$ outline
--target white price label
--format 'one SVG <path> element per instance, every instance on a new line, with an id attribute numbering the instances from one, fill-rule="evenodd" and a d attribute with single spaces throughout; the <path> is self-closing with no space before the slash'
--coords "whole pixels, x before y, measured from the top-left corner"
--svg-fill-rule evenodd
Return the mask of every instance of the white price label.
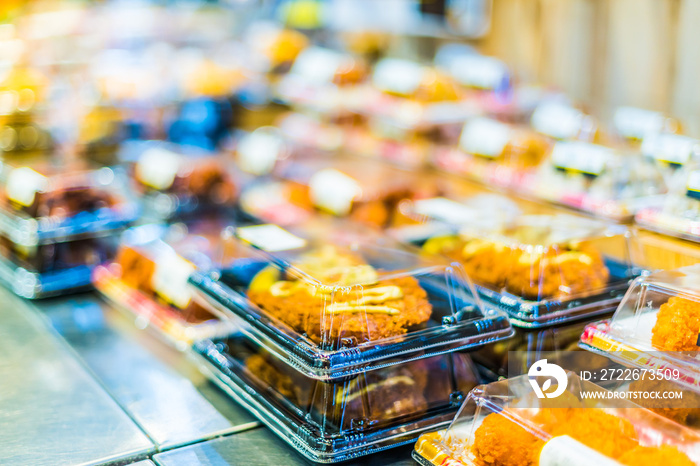
<path id="1" fill-rule="evenodd" d="M 6 193 L 7 197 L 23 206 L 28 207 L 34 203 L 36 193 L 45 190 L 48 184 L 48 178 L 32 169 L 28 167 L 23 167 L 12 170 L 9 175 L 6 186 Z"/>
<path id="2" fill-rule="evenodd" d="M 447 71 L 459 82 L 463 85 L 483 89 L 496 89 L 501 87 L 509 78 L 509 70 L 505 63 L 498 59 L 491 57 L 475 54 L 470 54 L 457 57 L 451 60 Z"/>
<path id="3" fill-rule="evenodd" d="M 665 117 L 661 113 L 633 107 L 619 107 L 614 114 L 613 121 L 616 131 L 625 138 L 642 140 L 646 135 L 658 133 L 663 130 L 665 122 Z"/>
<path id="4" fill-rule="evenodd" d="M 281 157 L 285 150 L 285 142 L 278 129 L 270 127 L 262 127 L 243 137 L 238 145 L 237 152 L 238 164 L 241 170 L 258 176 L 270 173 L 273 169 L 277 161 Z"/>
<path id="5" fill-rule="evenodd" d="M 585 115 L 581 111 L 570 106 L 555 102 L 549 102 L 539 105 L 534 111 L 531 119 L 531 123 L 534 129 L 541 133 L 557 139 L 568 139 L 577 137 L 581 131 Z"/>
<path id="6" fill-rule="evenodd" d="M 272 252 L 283 251 L 301 248 L 306 245 L 306 241 L 295 235 L 276 225 L 270 224 L 259 225 L 237 228 L 236 233 L 239 238 L 265 251 Z"/>
<path id="7" fill-rule="evenodd" d="M 362 193 L 362 189 L 355 179 L 335 169 L 324 169 L 315 173 L 309 181 L 310 197 L 315 206 L 339 216 L 347 215 L 351 210 L 354 199 Z"/>
<path id="8" fill-rule="evenodd" d="M 700 170 L 696 170 L 689 173 L 687 180 L 686 187 L 687 191 L 691 191 L 696 193 L 700 193 Z"/>
<path id="9" fill-rule="evenodd" d="M 313 85 L 323 85 L 331 83 L 335 75 L 338 70 L 348 58 L 342 54 L 332 50 L 319 47 L 310 47 L 302 52 L 296 59 L 290 73 L 301 78 L 303 82 Z"/>
<path id="10" fill-rule="evenodd" d="M 190 262 L 181 257 L 172 250 L 168 250 L 162 254 L 157 260 L 155 269 L 151 281 L 153 288 L 157 293 L 177 307 L 183 309 L 190 303 L 191 297 L 191 293 L 187 283 L 190 276 L 195 270 L 194 265 Z"/>
<path id="11" fill-rule="evenodd" d="M 557 436 L 546 442 L 540 453 L 539 462 L 539 466 L 584 466 L 594 464 L 598 466 L 622 466 L 620 463 L 583 444 L 571 437 L 567 436 Z"/>
<path id="12" fill-rule="evenodd" d="M 462 224 L 474 221 L 479 215 L 478 211 L 463 204 L 441 197 L 414 201 L 414 212 L 419 215 L 423 215 L 432 219 L 452 224 Z"/>
<path id="13" fill-rule="evenodd" d="M 171 187 L 177 175 L 182 157 L 178 154 L 161 148 L 153 148 L 144 152 L 139 159 L 136 165 L 136 177 L 144 184 L 157 190 L 165 190 Z"/>
<path id="14" fill-rule="evenodd" d="M 406 96 L 410 95 L 417 90 L 425 76 L 426 71 L 426 67 L 417 63 L 407 60 L 400 59 L 386 58 L 376 64 L 372 77 L 373 84 L 380 90 Z"/>
<path id="15" fill-rule="evenodd" d="M 587 143 L 575 141 L 569 141 L 567 142 L 558 142 L 554 147 L 551 154 L 551 161 L 554 166 L 562 169 L 597 176 L 601 174 L 610 160 L 613 156 L 613 151 L 603 146 Z"/>
<path id="16" fill-rule="evenodd" d="M 700 141 L 686 136 L 671 134 L 652 134 L 644 138 L 641 149 L 644 155 L 663 162 L 679 165 L 683 165 L 690 161 L 691 158 L 695 157 L 700 149 Z"/>
<path id="17" fill-rule="evenodd" d="M 459 144 L 461 149 L 468 153 L 493 158 L 500 156 L 503 152 L 511 137 L 511 130 L 509 126 L 494 120 L 486 118 L 476 118 L 469 121 L 464 125 L 460 138 Z"/>

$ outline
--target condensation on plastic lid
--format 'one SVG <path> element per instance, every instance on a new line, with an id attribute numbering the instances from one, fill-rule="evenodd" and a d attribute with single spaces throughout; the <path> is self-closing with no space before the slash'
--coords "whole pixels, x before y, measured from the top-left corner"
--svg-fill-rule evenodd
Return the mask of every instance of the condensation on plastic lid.
<path id="1" fill-rule="evenodd" d="M 569 436 L 559 436 L 553 438 L 546 443 L 542 449 L 540 454 L 539 461 L 539 466 L 587 466 L 594 463 L 598 466 L 622 466 L 620 463 L 592 449 Z"/>
<path id="2" fill-rule="evenodd" d="M 256 247 L 265 251 L 272 252 L 283 251 L 301 248 L 307 245 L 307 241 L 299 237 L 276 225 L 270 224 L 258 225 L 238 228 L 236 232 L 238 238 L 251 244 Z"/>

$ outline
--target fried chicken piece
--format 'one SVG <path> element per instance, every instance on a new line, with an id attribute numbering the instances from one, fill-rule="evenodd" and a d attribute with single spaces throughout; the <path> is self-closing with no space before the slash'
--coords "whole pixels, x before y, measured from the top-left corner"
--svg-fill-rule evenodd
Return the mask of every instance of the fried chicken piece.
<path id="1" fill-rule="evenodd" d="M 689 459 L 687 455 L 681 452 L 674 447 L 668 445 L 664 445 L 659 447 L 645 447 L 639 446 L 623 454 L 618 460 L 622 464 L 633 466 L 656 466 L 660 465 L 669 466 L 693 466 L 695 463 Z"/>
<path id="2" fill-rule="evenodd" d="M 253 290 L 248 292 L 249 299 L 261 308 L 318 344 L 329 344 L 338 347 L 343 339 L 347 343 L 361 343 L 404 334 L 411 327 L 427 322 L 432 314 L 432 306 L 427 298 L 427 293 L 420 286 L 416 279 L 410 276 L 377 282 L 376 286 L 353 287 L 346 292 L 336 291 L 333 296 L 321 293 L 315 296 L 313 288 L 303 287 L 296 287 L 285 296 L 276 296 L 269 290 Z M 396 287 L 400 289 L 402 296 L 386 300 L 380 304 L 386 310 L 381 312 L 372 312 L 368 306 L 358 304 L 373 288 Z"/>
<path id="3" fill-rule="evenodd" d="M 121 280 L 130 287 L 150 294 L 154 293 L 151 283 L 151 278 L 155 271 L 156 263 L 135 249 L 124 245 L 120 249 L 115 262 L 121 267 Z"/>
<path id="4" fill-rule="evenodd" d="M 700 330 L 700 303 L 680 297 L 672 297 L 661 306 L 657 315 L 657 319 L 652 331 L 652 345 L 656 348 L 663 351 L 698 351 L 700 348 L 697 344 Z"/>
<path id="5" fill-rule="evenodd" d="M 544 444 L 542 440 L 499 413 L 492 413 L 487 416 L 476 431 L 472 450 L 480 466 L 537 466 L 539 454 Z"/>

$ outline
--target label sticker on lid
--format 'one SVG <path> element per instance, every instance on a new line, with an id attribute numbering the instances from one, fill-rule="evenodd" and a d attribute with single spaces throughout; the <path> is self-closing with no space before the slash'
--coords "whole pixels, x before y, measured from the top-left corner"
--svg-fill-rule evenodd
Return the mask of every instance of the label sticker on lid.
<path id="1" fill-rule="evenodd" d="M 237 147 L 237 156 L 239 168 L 244 171 L 258 176 L 270 173 L 273 169 L 278 159 L 280 159 L 285 149 L 285 142 L 278 129 L 270 127 L 261 127 L 242 138 Z"/>
<path id="2" fill-rule="evenodd" d="M 458 202 L 441 197 L 426 199 L 414 201 L 414 212 L 436 220 L 454 224 L 461 224 L 473 221 L 479 215 L 476 210 Z"/>
<path id="3" fill-rule="evenodd" d="M 531 119 L 531 123 L 534 129 L 541 133 L 557 139 L 564 139 L 575 138 L 581 132 L 585 115 L 579 110 L 567 105 L 556 102 L 549 102 L 539 105 L 534 111 Z"/>
<path id="4" fill-rule="evenodd" d="M 426 72 L 426 68 L 418 63 L 407 60 L 390 58 L 386 58 L 378 62 L 375 66 L 374 72 L 372 76 L 372 83 L 380 90 L 406 96 L 410 95 L 416 91 L 424 78 Z"/>
<path id="5" fill-rule="evenodd" d="M 186 308 L 191 299 L 191 293 L 187 283 L 190 276 L 195 270 L 195 266 L 171 250 L 158 258 L 154 272 L 151 281 L 153 288 L 158 294 L 180 309 Z"/>
<path id="6" fill-rule="evenodd" d="M 6 194 L 9 199 L 23 206 L 28 207 L 34 203 L 36 193 L 45 190 L 48 184 L 48 178 L 32 169 L 28 167 L 23 167 L 12 170 L 9 175 L 6 186 Z"/>
<path id="7" fill-rule="evenodd" d="M 276 225 L 270 224 L 259 225 L 237 228 L 236 233 L 237 237 L 264 251 L 272 252 L 283 251 L 301 248 L 307 244 L 305 240 L 295 235 Z"/>
<path id="8" fill-rule="evenodd" d="M 362 189 L 356 180 L 349 176 L 335 169 L 324 169 L 315 173 L 311 178 L 309 182 L 310 194 L 311 199 L 315 206 L 339 216 L 348 215 L 351 209 L 354 199 L 362 193 Z"/>
<path id="9" fill-rule="evenodd" d="M 700 170 L 695 170 L 690 172 L 687 179 L 686 188 L 686 192 L 687 196 L 696 199 L 700 200 Z"/>
<path id="10" fill-rule="evenodd" d="M 619 107 L 614 114 L 613 121 L 616 131 L 622 136 L 629 139 L 633 139 L 642 140 L 646 135 L 658 133 L 662 131 L 664 127 L 666 119 L 662 113 L 633 107 Z"/>
<path id="11" fill-rule="evenodd" d="M 612 157 L 613 153 L 611 149 L 599 145 L 575 141 L 569 141 L 565 142 L 558 142 L 554 147 L 551 154 L 551 161 L 554 167 L 568 171 L 581 173 L 589 175 L 597 176 L 601 174 Z"/>
<path id="12" fill-rule="evenodd" d="M 145 151 L 139 159 L 136 165 L 136 177 L 145 185 L 158 190 L 165 190 L 171 187 L 177 175 L 180 166 L 181 156 L 171 151 L 166 150 L 162 148 L 153 148 Z"/>
<path id="13" fill-rule="evenodd" d="M 499 157 L 503 152 L 511 137 L 511 130 L 509 126 L 494 120 L 486 118 L 476 118 L 465 123 L 460 138 L 459 145 L 461 149 L 468 153 L 485 157 L 494 158 Z"/>
<path id="14" fill-rule="evenodd" d="M 684 165 L 688 162 L 700 152 L 700 141 L 690 137 L 673 134 L 652 134 L 645 137 L 642 143 L 641 150 L 644 155 L 665 163 L 678 166 Z"/>

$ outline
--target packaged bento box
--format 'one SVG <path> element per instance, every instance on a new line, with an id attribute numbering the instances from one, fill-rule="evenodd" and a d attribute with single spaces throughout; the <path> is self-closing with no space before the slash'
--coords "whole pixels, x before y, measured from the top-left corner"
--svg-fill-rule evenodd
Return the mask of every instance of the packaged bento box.
<path id="1" fill-rule="evenodd" d="M 135 190 L 141 195 L 149 212 L 156 217 L 166 218 L 198 212 L 224 211 L 232 208 L 237 199 L 239 187 L 234 170 L 233 163 L 221 155 L 213 155 L 200 152 L 191 153 L 175 152 L 177 146 L 154 144 L 146 144 L 135 158 L 131 174 Z"/>
<path id="2" fill-rule="evenodd" d="M 661 194 L 666 192 L 666 179 L 656 163 L 635 153 L 622 152 L 600 145 L 576 141 L 560 141 L 555 144 L 549 154 L 536 172 L 521 189 L 529 194 L 538 198 L 618 221 L 630 220 L 638 209 L 652 202 Z"/>
<path id="3" fill-rule="evenodd" d="M 28 247 L 87 237 L 100 236 L 123 229 L 138 218 L 139 206 L 131 195 L 118 169 L 107 168 L 91 169 L 83 165 L 74 166 L 43 158 L 20 164 L 11 164 L 7 162 L 0 164 L 0 234 L 16 245 Z"/>
<path id="4" fill-rule="evenodd" d="M 194 345 L 202 370 L 227 393 L 269 427 L 272 431 L 306 458 L 318 463 L 333 463 L 360 457 L 379 451 L 413 442 L 423 432 L 447 425 L 468 392 L 480 382 L 467 355 L 458 353 L 443 354 L 418 360 L 401 360 L 393 364 L 330 381 L 320 381 L 303 374 L 280 359 L 276 355 L 240 334 L 232 334 L 225 338 L 200 342 Z"/>
<path id="5" fill-rule="evenodd" d="M 231 241 L 224 243 L 221 236 L 226 234 L 226 224 L 218 219 L 208 219 L 190 223 L 178 223 L 168 226 L 152 224 L 132 228 L 124 233 L 115 258 L 97 267 L 93 273 L 93 285 L 106 299 L 134 317 L 139 327 L 150 327 L 168 341 L 183 349 L 195 341 L 225 335 L 233 329 L 231 323 L 224 321 L 192 299 L 192 294 L 187 285 L 188 278 L 196 270 L 208 271 L 220 267 L 219 261 L 226 257 L 244 258 L 248 249 Z"/>
<path id="6" fill-rule="evenodd" d="M 484 300 L 507 312 L 513 324 L 521 327 L 536 328 L 610 312 L 619 304 L 630 282 L 640 271 L 635 265 L 639 259 L 631 234 L 625 227 L 567 214 L 548 215 L 519 215 L 511 220 L 496 217 L 491 221 L 460 226 L 456 232 L 436 234 L 425 241 L 418 243 L 426 254 L 446 256 L 462 265 L 473 280 L 480 295 Z"/>
<path id="7" fill-rule="evenodd" d="M 700 171 L 695 163 L 680 169 L 671 176 L 668 193 L 655 202 L 641 208 L 635 214 L 635 222 L 646 229 L 693 241 L 700 241 Z"/>
<path id="8" fill-rule="evenodd" d="M 416 444 L 413 456 L 421 465 L 486 465 L 511 466 L 530 465 L 549 466 L 566 464 L 575 465 L 595 464 L 608 466 L 662 464 L 690 466 L 700 463 L 700 437 L 696 432 L 625 400 L 605 396 L 610 392 L 557 367 L 562 372 L 557 374 L 557 385 L 552 384 L 548 393 L 554 397 L 537 397 L 534 388 L 545 380 L 534 373 L 474 388 L 448 429 L 422 435 Z"/>
<path id="9" fill-rule="evenodd" d="M 321 213 L 329 216 L 346 218 L 376 227 L 385 227 L 391 223 L 391 218 L 399 202 L 408 198 L 418 198 L 434 194 L 438 188 L 433 181 L 429 180 L 417 173 L 395 167 L 379 160 L 361 158 L 318 156 L 301 156 L 289 158 L 279 163 L 274 172 L 275 177 L 250 184 L 241 195 L 240 204 L 244 212 L 258 219 L 285 225 L 299 224 Z"/>
<path id="10" fill-rule="evenodd" d="M 499 186 L 518 190 L 529 184 L 538 167 L 546 158 L 551 146 L 549 139 L 525 127 L 507 124 L 494 119 L 483 117 L 477 117 L 468 120 L 463 127 L 456 147 L 444 147 L 433 152 L 433 164 L 442 169 L 454 173 L 458 173 L 491 186 Z"/>
<path id="11" fill-rule="evenodd" d="M 633 283 L 612 318 L 588 325 L 581 337 L 581 347 L 612 357 L 625 356 L 625 361 L 639 368 L 651 370 L 670 370 L 680 374 L 673 379 L 696 391 L 700 391 L 700 378 L 697 355 L 700 350 L 698 311 L 700 307 L 700 265 L 692 265 L 673 270 L 661 271 L 637 278 Z"/>
<path id="12" fill-rule="evenodd" d="M 106 235 L 59 242 L 27 246 L 14 243 L 5 237 L 0 237 L 0 279 L 19 296 L 30 299 L 50 297 L 84 290 L 90 287 L 92 270 L 100 264 L 112 258 L 116 249 L 117 240 L 114 235 Z"/>
<path id="13" fill-rule="evenodd" d="M 190 279 L 195 297 L 203 306 L 240 324 L 243 332 L 304 374 L 320 380 L 328 380 L 391 364 L 392 358 L 401 355 L 404 362 L 460 349 L 472 348 L 510 336 L 512 329 L 504 313 L 482 304 L 461 267 L 444 260 L 431 260 L 393 242 L 367 238 L 328 228 L 291 232 L 272 224 L 237 228 L 236 236 L 260 250 L 260 258 L 232 262 L 220 271 L 212 274 L 195 273 Z"/>

